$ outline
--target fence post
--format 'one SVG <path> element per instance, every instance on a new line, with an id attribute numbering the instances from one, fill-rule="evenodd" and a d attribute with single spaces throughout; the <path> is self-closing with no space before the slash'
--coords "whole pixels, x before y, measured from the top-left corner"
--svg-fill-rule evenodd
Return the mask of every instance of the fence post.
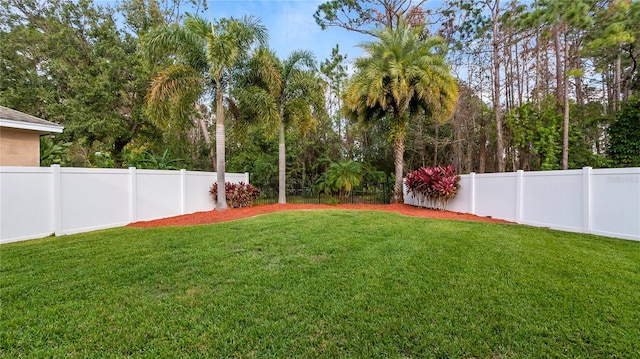
<path id="1" fill-rule="evenodd" d="M 137 171 L 136 167 L 129 167 L 130 178 L 129 203 L 129 219 L 131 223 L 137 222 Z"/>
<path id="2" fill-rule="evenodd" d="M 186 176 L 186 169 L 181 169 L 180 172 L 180 186 L 181 200 L 181 204 L 180 213 L 182 214 L 186 214 L 187 201 Z"/>
<path id="3" fill-rule="evenodd" d="M 516 223 L 521 223 L 522 218 L 523 204 L 523 178 L 524 170 L 517 170 L 516 175 L 516 198 L 515 219 Z"/>
<path id="4" fill-rule="evenodd" d="M 245 181 L 243 181 L 247 184 L 251 183 L 249 181 L 250 179 L 249 172 L 246 172 L 244 173 L 245 177 Z"/>
<path id="5" fill-rule="evenodd" d="M 592 219 L 592 213 L 591 206 L 592 208 L 591 191 L 591 185 L 592 167 L 583 167 L 582 172 L 583 194 L 583 232 L 590 234 L 592 231 L 591 225 Z"/>
<path id="6" fill-rule="evenodd" d="M 62 209 L 61 182 L 61 168 L 59 164 L 55 164 L 51 166 L 52 172 L 53 199 L 53 210 L 52 208 L 53 215 L 54 233 L 57 237 L 63 234 Z"/>
<path id="7" fill-rule="evenodd" d="M 470 188 L 469 203 L 469 213 L 472 214 L 476 214 L 475 203 L 475 179 L 476 173 L 472 171 L 469 175 L 469 184 Z"/>

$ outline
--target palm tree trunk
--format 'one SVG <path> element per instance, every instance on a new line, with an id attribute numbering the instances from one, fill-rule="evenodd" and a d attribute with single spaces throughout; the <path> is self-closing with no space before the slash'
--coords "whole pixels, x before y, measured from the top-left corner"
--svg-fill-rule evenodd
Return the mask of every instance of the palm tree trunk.
<path id="1" fill-rule="evenodd" d="M 226 210 L 227 206 L 225 184 L 225 135 L 224 120 L 223 93 L 220 82 L 216 80 L 216 130 L 215 134 L 216 138 L 216 168 L 217 190 L 217 195 L 216 210 Z"/>
<path id="2" fill-rule="evenodd" d="M 207 124 L 204 119 L 204 117 L 207 113 L 203 105 L 197 104 L 196 109 L 200 115 L 200 117 L 192 119 L 200 126 L 205 143 L 209 150 L 209 155 L 212 166 L 213 171 L 215 172 L 217 166 L 215 153 L 211 139 L 211 138 Z"/>
<path id="3" fill-rule="evenodd" d="M 403 172 L 405 143 L 405 134 L 401 131 L 397 131 L 394 141 L 394 155 L 395 173 L 395 177 L 394 191 L 392 199 L 392 203 L 404 203 L 403 190 Z"/>
<path id="4" fill-rule="evenodd" d="M 207 146 L 209 150 L 209 155 L 212 165 L 213 170 L 216 171 L 217 164 L 216 163 L 216 158 L 210 135 L 206 124 L 204 120 L 205 119 L 200 118 L 196 120 L 201 129 L 205 143 Z"/>
<path id="5" fill-rule="evenodd" d="M 434 150 L 433 165 L 434 167 L 438 166 L 438 157 L 439 137 L 439 120 L 435 118 L 434 124 L 435 128 L 434 145 Z"/>
<path id="6" fill-rule="evenodd" d="M 278 204 L 286 204 L 286 160 L 285 137 L 285 126 L 283 121 L 281 119 L 279 130 L 279 189 Z"/>

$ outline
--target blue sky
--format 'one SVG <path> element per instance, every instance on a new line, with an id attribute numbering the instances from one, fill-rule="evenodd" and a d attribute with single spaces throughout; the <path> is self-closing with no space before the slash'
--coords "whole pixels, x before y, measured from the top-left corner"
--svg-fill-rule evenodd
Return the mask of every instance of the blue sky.
<path id="1" fill-rule="evenodd" d="M 351 64 L 357 57 L 362 56 L 363 52 L 357 45 L 362 42 L 375 40 L 373 37 L 340 28 L 333 27 L 323 30 L 316 23 L 313 16 L 319 5 L 329 0 L 206 0 L 210 9 L 197 14 L 208 20 L 211 16 L 215 19 L 227 17 L 241 17 L 245 15 L 253 15 L 260 18 L 269 31 L 269 45 L 281 58 L 285 58 L 292 52 L 296 50 L 311 50 L 319 62 L 329 58 L 332 49 L 338 44 L 340 48 L 340 53 L 347 56 L 347 63 Z M 427 0 L 426 5 L 434 8 L 442 4 L 444 0 Z M 117 0 L 93 0 L 97 4 L 116 5 Z M 181 11 L 194 13 L 196 9 L 184 7 Z"/>
<path id="2" fill-rule="evenodd" d="M 282 58 L 286 57 L 294 50 L 311 50 L 318 61 L 322 61 L 330 56 L 332 48 L 339 44 L 341 53 L 348 56 L 347 60 L 352 61 L 363 53 L 356 45 L 364 41 L 372 40 L 371 37 L 338 28 L 330 28 L 323 31 L 315 22 L 313 15 L 319 5 L 327 0 L 209 0 L 210 13 L 214 18 L 231 17 L 241 17 L 245 15 L 253 15 L 261 18 L 268 30 L 270 38 L 269 43 L 271 48 Z M 209 13 L 201 15 L 209 17 Z"/>

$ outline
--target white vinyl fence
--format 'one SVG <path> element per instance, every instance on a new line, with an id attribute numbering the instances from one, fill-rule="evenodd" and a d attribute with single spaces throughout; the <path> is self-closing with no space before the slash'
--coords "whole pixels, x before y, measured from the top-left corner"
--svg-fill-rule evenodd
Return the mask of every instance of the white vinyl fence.
<path id="1" fill-rule="evenodd" d="M 529 172 L 519 171 L 514 173 L 472 174 L 461 176 L 461 187 L 456 197 L 449 202 L 447 209 L 453 211 L 497 218 L 528 225 L 635 240 L 640 240 L 640 168 L 608 169 L 594 169 L 587 167 L 580 170 Z M 405 193 L 405 203 L 417 205 L 417 200 Z"/>
<path id="2" fill-rule="evenodd" d="M 144 170 L 134 168 L 124 169 L 66 168 L 55 165 L 50 167 L 0 167 L 0 243 L 43 237 L 53 234 L 60 235 L 77 233 L 126 225 L 133 222 L 156 219 L 201 211 L 211 210 L 216 206 L 209 193 L 210 186 L 216 181 L 216 172 Z M 249 173 L 234 174 L 226 173 L 226 182 L 249 182 Z"/>

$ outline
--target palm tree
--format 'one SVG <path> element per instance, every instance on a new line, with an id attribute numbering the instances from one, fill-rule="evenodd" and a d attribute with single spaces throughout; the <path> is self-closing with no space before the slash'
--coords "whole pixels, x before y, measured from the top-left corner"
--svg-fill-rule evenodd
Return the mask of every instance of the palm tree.
<path id="1" fill-rule="evenodd" d="M 338 190 L 340 202 L 343 202 L 345 195 L 349 195 L 350 192 L 362 182 L 363 177 L 361 164 L 352 160 L 345 160 L 343 161 L 331 163 L 329 167 L 323 176 L 324 184 L 325 189 L 334 190 Z"/>
<path id="2" fill-rule="evenodd" d="M 152 121 L 165 124 L 186 119 L 193 115 L 199 103 L 212 99 L 215 101 L 215 124 L 216 160 L 214 165 L 217 175 L 218 193 L 216 209 L 223 210 L 227 208 L 225 193 L 225 154 L 224 97 L 231 85 L 233 68 L 243 59 L 247 57 L 255 45 L 264 44 L 267 39 L 266 29 L 257 18 L 251 17 L 222 19 L 215 23 L 207 21 L 197 16 L 187 16 L 182 26 L 172 25 L 159 28 L 149 33 L 144 40 L 146 55 L 153 61 L 168 57 L 173 61 L 162 68 L 152 82 L 147 95 L 147 112 Z M 207 127 L 201 119 L 203 131 L 208 133 Z"/>
<path id="3" fill-rule="evenodd" d="M 323 115 L 325 110 L 322 83 L 315 70 L 315 61 L 313 55 L 307 51 L 295 51 L 286 59 L 282 61 L 270 50 L 261 48 L 249 62 L 242 86 L 237 86 L 237 96 L 241 109 L 251 114 L 247 116 L 257 118 L 269 128 L 277 128 L 279 141 L 279 192 L 278 203 L 286 203 L 286 156 L 285 137 L 286 127 L 295 124 L 303 131 L 309 128 L 313 122 L 314 116 Z"/>
<path id="4" fill-rule="evenodd" d="M 396 29 L 383 29 L 378 31 L 378 40 L 360 45 L 368 54 L 355 62 L 357 71 L 351 80 L 345 92 L 345 110 L 348 116 L 365 122 L 373 120 L 389 120 L 391 129 L 390 138 L 393 142 L 395 173 L 395 182 L 392 203 L 403 203 L 403 160 L 407 125 L 411 117 L 421 113 L 432 117 L 436 120 L 445 120 L 451 116 L 457 102 L 458 93 L 456 84 L 444 59 L 444 46 L 442 40 L 435 38 L 423 38 L 423 29 L 412 27 L 405 22 L 401 22 Z"/>

